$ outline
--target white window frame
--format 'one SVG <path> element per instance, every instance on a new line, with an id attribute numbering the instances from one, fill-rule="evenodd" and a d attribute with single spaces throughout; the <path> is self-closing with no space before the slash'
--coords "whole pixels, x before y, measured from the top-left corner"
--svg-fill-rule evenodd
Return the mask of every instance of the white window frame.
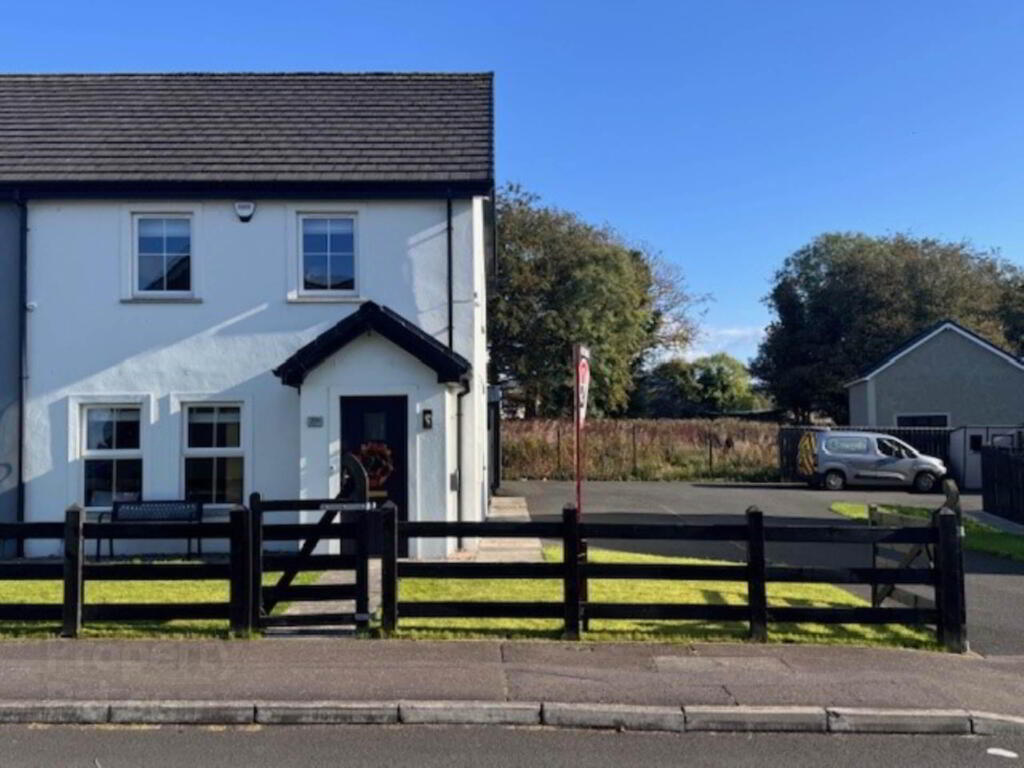
<path id="1" fill-rule="evenodd" d="M 361 284 L 360 207 L 356 206 L 339 207 L 335 206 L 305 205 L 288 207 L 288 260 L 289 264 L 288 291 L 288 302 L 332 302 L 343 303 L 364 301 L 359 292 Z M 326 219 L 329 218 L 351 218 L 353 225 L 353 288 L 344 290 L 327 290 L 305 289 L 304 283 L 302 222 L 307 219 Z"/>
<path id="2" fill-rule="evenodd" d="M 125 303 L 194 303 L 201 300 L 201 256 L 202 238 L 200 230 L 202 206 L 198 204 L 184 203 L 141 203 L 122 206 L 121 261 L 121 300 Z M 184 218 L 190 221 L 190 289 L 186 291 L 144 291 L 138 289 L 138 222 L 140 218 Z"/>
<path id="3" fill-rule="evenodd" d="M 186 499 L 186 460 L 190 458 L 220 458 L 237 457 L 243 459 L 243 477 L 242 498 L 239 503 L 244 504 L 250 491 L 252 452 L 251 430 L 249 420 L 251 407 L 247 400 L 236 400 L 195 396 L 184 396 L 176 399 L 172 407 L 179 410 L 181 427 L 180 435 L 179 484 L 180 498 Z M 230 407 L 239 409 L 239 447 L 191 448 L 188 442 L 188 412 L 192 407 Z M 204 510 L 227 510 L 233 508 L 235 503 L 204 503 Z"/>
<path id="4" fill-rule="evenodd" d="M 893 416 L 893 426 L 899 428 L 904 428 L 911 429 L 915 428 L 934 429 L 950 429 L 950 413 L 946 412 L 908 412 L 906 413 L 895 413 Z M 944 417 L 946 421 L 945 425 L 941 427 L 917 427 L 901 426 L 898 421 L 902 418 L 939 417 L 938 416 Z"/>
<path id="5" fill-rule="evenodd" d="M 72 494 L 72 498 L 81 500 L 83 507 L 88 511 L 101 511 L 110 510 L 110 506 L 85 506 L 85 462 L 91 459 L 107 460 L 138 459 L 142 461 L 142 480 L 141 497 L 145 499 L 147 484 L 145 449 L 147 433 L 148 411 L 146 400 L 139 398 L 72 400 L 71 405 L 73 411 L 71 423 L 77 428 L 71 430 L 70 438 L 73 458 L 78 465 L 73 473 L 75 489 Z M 139 411 L 139 447 L 134 449 L 89 450 L 87 446 L 87 416 L 91 409 L 135 409 Z"/>

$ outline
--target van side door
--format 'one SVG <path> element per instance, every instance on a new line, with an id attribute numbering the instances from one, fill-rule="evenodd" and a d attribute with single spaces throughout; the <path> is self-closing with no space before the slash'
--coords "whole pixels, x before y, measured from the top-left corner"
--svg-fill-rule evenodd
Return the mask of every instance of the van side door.
<path id="1" fill-rule="evenodd" d="M 871 440 L 876 449 L 876 455 L 874 475 L 878 482 L 905 484 L 912 481 L 914 462 L 913 457 L 909 455 L 898 441 L 887 437 L 878 437 Z"/>

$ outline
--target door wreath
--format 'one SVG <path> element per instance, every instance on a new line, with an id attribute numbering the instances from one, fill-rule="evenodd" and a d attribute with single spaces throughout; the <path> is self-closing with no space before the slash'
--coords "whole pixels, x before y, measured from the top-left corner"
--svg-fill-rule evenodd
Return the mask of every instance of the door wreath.
<path id="1" fill-rule="evenodd" d="M 356 455 L 366 471 L 369 483 L 370 489 L 381 489 L 393 473 L 395 469 L 391 450 L 387 444 L 379 442 L 362 443 L 359 451 Z"/>

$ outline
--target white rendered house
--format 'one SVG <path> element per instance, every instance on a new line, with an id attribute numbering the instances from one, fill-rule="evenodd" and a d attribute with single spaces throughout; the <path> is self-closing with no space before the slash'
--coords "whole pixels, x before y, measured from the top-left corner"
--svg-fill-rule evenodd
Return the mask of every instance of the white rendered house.
<path id="1" fill-rule="evenodd" d="M 485 292 L 493 177 L 491 75 L 184 75 L 0 76 L 0 266 L 10 278 L 0 289 L 5 321 L 0 327 L 0 470 L 0 520 L 57 521 L 71 502 L 99 512 L 116 500 L 198 499 L 214 514 L 257 491 L 269 498 L 325 498 L 339 493 L 341 455 L 354 451 L 369 467 L 375 498 L 395 500 L 402 516 L 415 520 L 482 520 L 487 501 Z M 443 556 L 455 542 L 425 541 L 413 544 L 412 556 Z M 25 555 L 53 554 L 48 542 L 28 542 Z"/>

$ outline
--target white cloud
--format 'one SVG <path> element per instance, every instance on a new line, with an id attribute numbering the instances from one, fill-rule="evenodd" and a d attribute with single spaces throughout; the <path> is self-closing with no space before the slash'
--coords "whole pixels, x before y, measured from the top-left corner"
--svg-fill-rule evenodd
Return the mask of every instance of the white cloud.
<path id="1" fill-rule="evenodd" d="M 684 357 L 689 360 L 720 352 L 725 352 L 742 361 L 747 362 L 756 355 L 757 348 L 765 333 L 765 328 L 761 326 L 747 326 L 743 327 L 707 327 L 702 329 L 694 345 L 684 352 Z"/>
<path id="2" fill-rule="evenodd" d="M 669 359 L 681 356 L 685 359 L 691 361 L 697 358 L 721 352 L 725 352 L 744 362 L 748 362 L 757 354 L 757 348 L 765 333 L 765 328 L 761 326 L 743 326 L 739 327 L 706 327 L 702 328 L 694 343 L 685 349 L 669 349 L 658 355 L 658 359 Z"/>

